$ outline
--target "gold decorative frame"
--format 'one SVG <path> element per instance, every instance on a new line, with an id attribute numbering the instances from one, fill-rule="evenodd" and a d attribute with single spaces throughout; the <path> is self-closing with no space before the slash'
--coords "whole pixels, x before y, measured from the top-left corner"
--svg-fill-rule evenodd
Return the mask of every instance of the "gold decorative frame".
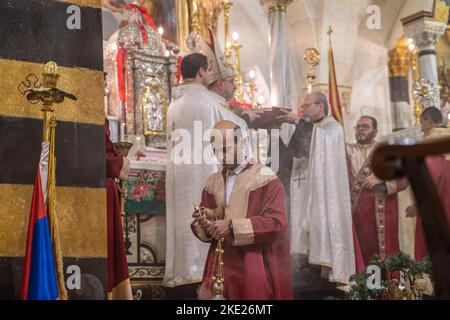
<path id="1" fill-rule="evenodd" d="M 150 85 L 144 92 L 143 96 L 141 100 L 142 104 L 142 111 L 144 126 L 144 135 L 148 136 L 149 135 L 166 135 L 166 122 L 167 104 L 167 100 L 164 92 L 159 86 L 155 85 Z M 162 112 L 163 130 L 148 130 L 148 102 L 147 95 L 152 92 L 159 94 L 163 109 Z"/>

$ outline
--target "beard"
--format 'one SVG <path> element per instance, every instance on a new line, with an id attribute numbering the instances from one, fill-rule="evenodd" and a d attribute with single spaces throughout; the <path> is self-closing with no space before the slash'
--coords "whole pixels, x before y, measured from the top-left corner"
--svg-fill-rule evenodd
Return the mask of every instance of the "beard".
<path id="1" fill-rule="evenodd" d="M 358 138 L 356 139 L 358 143 L 364 145 L 371 144 L 373 141 L 375 137 L 376 136 L 370 135 L 372 136 L 369 136 L 363 139 L 358 139 Z"/>
<path id="2" fill-rule="evenodd" d="M 222 92 L 221 96 L 228 102 L 229 101 L 233 99 L 234 97 L 234 92 L 230 94 L 226 92 Z"/>

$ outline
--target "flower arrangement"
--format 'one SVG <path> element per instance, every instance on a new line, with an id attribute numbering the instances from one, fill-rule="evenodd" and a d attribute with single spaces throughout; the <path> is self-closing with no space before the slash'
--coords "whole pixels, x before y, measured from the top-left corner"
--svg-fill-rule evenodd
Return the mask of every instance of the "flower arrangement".
<path id="1" fill-rule="evenodd" d="M 426 281 L 423 276 L 426 274 L 431 274 L 431 262 L 428 257 L 419 262 L 412 259 L 405 252 L 401 252 L 391 256 L 384 260 L 381 260 L 378 255 L 374 255 L 369 264 L 361 273 L 352 275 L 350 278 L 351 283 L 349 292 L 346 295 L 346 299 L 351 300 L 418 300 L 423 298 L 423 293 L 426 289 Z M 374 274 L 371 270 L 380 270 L 381 281 L 379 286 L 372 286 L 368 285 L 372 281 Z"/>
<path id="2" fill-rule="evenodd" d="M 129 179 L 127 182 L 128 195 L 127 199 L 139 202 L 144 200 L 160 202 L 165 202 L 165 176 L 163 172 L 155 171 L 149 171 L 145 170 L 139 173 L 137 177 L 133 179 Z"/>

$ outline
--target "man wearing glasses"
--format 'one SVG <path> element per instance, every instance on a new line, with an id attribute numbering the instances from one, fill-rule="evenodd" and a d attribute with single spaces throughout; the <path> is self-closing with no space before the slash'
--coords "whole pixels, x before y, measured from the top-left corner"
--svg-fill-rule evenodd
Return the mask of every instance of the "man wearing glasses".
<path id="1" fill-rule="evenodd" d="M 291 253 L 293 257 L 293 262 L 296 266 L 294 290 L 298 292 L 300 298 L 320 299 L 329 296 L 339 297 L 343 293 L 335 289 L 348 285 L 349 278 L 355 271 L 350 195 L 347 172 L 344 135 L 343 128 L 333 117 L 329 116 L 329 107 L 327 98 L 322 92 L 317 92 L 306 95 L 301 106 L 302 118 L 313 123 L 312 133 L 307 162 L 302 170 L 306 177 L 299 187 L 294 183 L 291 187 L 290 217 L 291 237 Z"/>
<path id="2" fill-rule="evenodd" d="M 399 226 L 397 193 L 403 190 L 408 186 L 404 180 L 383 182 L 373 174 L 371 166 L 372 153 L 376 146 L 377 126 L 377 120 L 370 116 L 362 116 L 357 122 L 355 128 L 355 135 L 356 143 L 346 145 L 352 205 L 352 212 L 355 231 L 355 247 L 357 271 L 361 271 L 370 261 L 375 253 L 383 259 L 400 251 L 398 230 Z"/>

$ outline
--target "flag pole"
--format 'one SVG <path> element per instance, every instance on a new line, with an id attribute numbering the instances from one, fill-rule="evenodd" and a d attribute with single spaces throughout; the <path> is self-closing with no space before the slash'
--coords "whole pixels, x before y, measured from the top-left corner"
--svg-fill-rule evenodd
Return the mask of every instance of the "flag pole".
<path id="1" fill-rule="evenodd" d="M 334 61 L 334 56 L 332 46 L 332 42 L 331 38 L 333 30 L 330 24 L 327 32 L 329 39 L 328 61 L 329 67 L 329 93 L 328 91 L 330 107 L 333 116 L 342 126 L 344 125 L 339 94 L 339 91 L 336 78 L 336 71 Z"/>
<path id="2" fill-rule="evenodd" d="M 50 229 L 52 242 L 53 246 L 52 246 L 55 259 L 56 270 L 60 300 L 67 300 L 68 297 L 64 279 L 64 273 L 63 256 L 61 250 L 58 220 L 56 210 L 56 191 L 55 193 L 56 177 L 55 175 L 56 171 L 55 146 L 55 134 L 57 122 L 55 117 L 51 117 L 49 122 L 50 142 L 48 182 L 47 191 L 48 205 L 48 213 L 50 220 Z"/>
<path id="3" fill-rule="evenodd" d="M 63 102 L 65 98 L 76 100 L 77 98 L 71 94 L 62 91 L 57 88 L 57 82 L 60 75 L 57 72 L 58 65 L 52 61 L 48 61 L 44 67 L 43 78 L 41 87 L 29 89 L 26 96 L 28 101 L 33 104 L 42 102 L 43 106 L 41 110 L 43 114 L 43 142 L 49 144 L 49 153 L 46 191 L 47 199 L 44 199 L 44 206 L 46 205 L 49 218 L 50 239 L 51 239 L 53 253 L 58 285 L 59 297 L 60 300 L 67 300 L 68 296 L 65 286 L 64 279 L 63 257 L 61 250 L 58 225 L 58 221 L 56 213 L 56 201 L 55 186 L 56 178 L 55 174 L 56 170 L 55 147 L 55 135 L 57 122 L 55 117 L 52 115 L 54 111 L 53 104 Z"/>

